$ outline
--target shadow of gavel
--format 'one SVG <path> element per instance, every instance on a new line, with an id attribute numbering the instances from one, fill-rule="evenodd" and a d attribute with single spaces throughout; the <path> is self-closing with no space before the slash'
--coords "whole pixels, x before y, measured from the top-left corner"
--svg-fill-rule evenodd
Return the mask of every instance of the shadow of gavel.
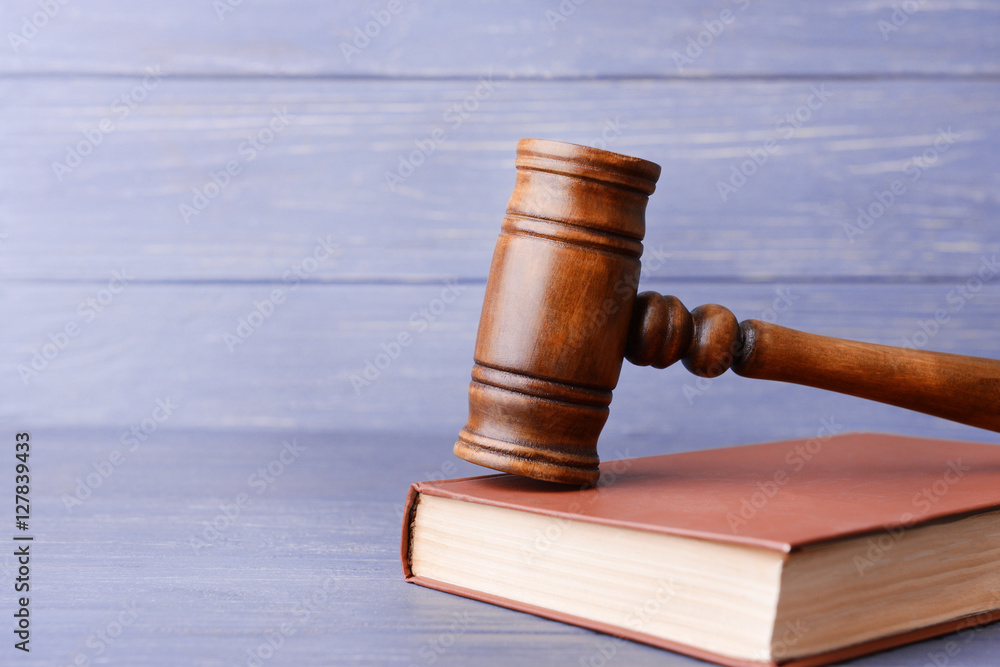
<path id="1" fill-rule="evenodd" d="M 675 297 L 646 292 L 637 295 L 646 206 L 661 171 L 656 163 L 597 149 L 554 141 L 523 139 L 517 144 L 516 181 L 493 256 L 476 343 L 469 395 L 469 418 L 455 445 L 455 455 L 483 466 L 528 477 L 569 484 L 592 484 L 599 479 L 597 441 L 609 414 L 609 405 L 625 358 L 635 364 L 664 368 L 679 360 L 695 375 L 714 378 L 730 368 L 740 376 L 794 383 L 857 396 L 1000 432 L 1000 361 L 863 343 L 804 333 L 759 320 L 738 321 L 728 309 L 711 303 L 690 311 Z"/>

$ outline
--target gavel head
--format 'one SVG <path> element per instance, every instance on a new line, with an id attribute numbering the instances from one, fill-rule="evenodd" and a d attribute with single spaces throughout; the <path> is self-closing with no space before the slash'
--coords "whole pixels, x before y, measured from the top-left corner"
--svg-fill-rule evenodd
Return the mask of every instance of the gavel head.
<path id="1" fill-rule="evenodd" d="M 593 148 L 552 141 L 524 139 L 517 144 L 516 179 L 490 269 L 474 355 L 475 360 L 469 392 L 469 418 L 455 446 L 455 455 L 483 466 L 528 477 L 571 484 L 592 484 L 599 478 L 597 444 L 623 363 L 639 278 L 646 206 L 661 169 L 652 162 Z"/>

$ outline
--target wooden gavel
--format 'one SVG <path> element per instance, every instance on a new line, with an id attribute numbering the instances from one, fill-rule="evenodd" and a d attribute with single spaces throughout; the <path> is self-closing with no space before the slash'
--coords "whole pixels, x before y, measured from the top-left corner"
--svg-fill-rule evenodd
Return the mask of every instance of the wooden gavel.
<path id="1" fill-rule="evenodd" d="M 711 303 L 688 311 L 676 297 L 647 292 L 637 295 L 646 206 L 661 171 L 656 163 L 598 149 L 553 141 L 523 139 L 517 144 L 516 181 L 492 260 L 477 338 L 469 395 L 469 418 L 455 445 L 455 455 L 483 466 L 528 477 L 569 484 L 593 484 L 599 476 L 597 446 L 624 358 L 635 364 L 664 368 L 679 360 L 695 375 L 714 378 L 730 367 L 740 376 L 795 383 L 861 397 L 1000 432 L 1000 361 L 974 357 L 861 343 L 804 333 L 759 320 L 738 321 L 728 309 Z"/>

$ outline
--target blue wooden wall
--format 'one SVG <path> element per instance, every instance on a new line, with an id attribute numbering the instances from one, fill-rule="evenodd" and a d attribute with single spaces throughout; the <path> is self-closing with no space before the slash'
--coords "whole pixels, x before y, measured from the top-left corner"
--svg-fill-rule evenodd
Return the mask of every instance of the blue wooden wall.
<path id="1" fill-rule="evenodd" d="M 97 558 L 95 543 L 118 544 L 117 571 L 94 559 L 97 580 L 129 581 L 132 566 L 156 584 L 138 594 L 151 612 L 113 648 L 126 656 L 185 637 L 184 664 L 245 664 L 244 648 L 281 621 L 272 612 L 292 599 L 281 572 L 312 592 L 324 567 L 335 573 L 343 607 L 324 606 L 325 616 L 268 664 L 427 663 L 419 650 L 469 604 L 401 585 L 395 560 L 398 505 L 410 480 L 477 470 L 451 458 L 450 447 L 464 419 L 472 349 L 492 249 L 513 183 L 515 142 L 529 136 L 595 145 L 658 162 L 664 171 L 649 205 L 642 288 L 678 295 L 689 307 L 717 301 L 737 314 L 831 336 L 1000 358 L 1000 3 L 917 0 L 898 2 L 495 2 L 137 1 L 4 0 L 0 16 L 0 277 L 0 422 L 9 434 L 29 428 L 44 448 L 35 489 L 62 567 L 49 574 L 49 652 L 35 664 L 71 663 L 87 636 L 124 598 L 78 576 L 77 563 Z M 848 430 L 873 430 L 999 442 L 996 434 L 821 391 L 726 376 L 700 381 L 681 369 L 624 369 L 600 450 L 606 458 L 814 435 L 826 419 Z M 436 661 L 576 664 L 592 655 L 599 635 L 476 605 L 476 626 Z M 311 464 L 295 468 L 231 539 L 232 561 L 196 576 L 206 607 L 191 611 L 182 584 L 157 577 L 157 568 L 204 567 L 208 555 L 184 543 L 241 489 L 246 470 L 269 462 L 294 438 L 309 443 Z M 141 451 L 80 508 L 66 509 L 63 498 L 138 427 Z M 630 645 L 615 648 L 622 664 L 664 661 L 664 653 Z M 277 515 L 301 521 L 300 532 L 268 531 Z M 68 606 L 56 602 L 69 585 L 84 587 Z M 279 566 L 254 560 L 260 554 L 290 559 Z"/>

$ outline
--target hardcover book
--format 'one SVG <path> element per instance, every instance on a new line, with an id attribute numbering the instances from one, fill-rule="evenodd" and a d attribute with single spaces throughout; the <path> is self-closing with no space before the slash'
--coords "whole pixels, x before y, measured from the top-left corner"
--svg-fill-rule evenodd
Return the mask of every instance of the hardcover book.
<path id="1" fill-rule="evenodd" d="M 821 665 L 1000 619 L 1000 446 L 890 435 L 858 433 L 806 440 L 776 442 L 603 462 L 598 486 L 576 489 L 505 474 L 413 484 L 409 491 L 400 549 L 406 581 L 731 665 Z"/>

